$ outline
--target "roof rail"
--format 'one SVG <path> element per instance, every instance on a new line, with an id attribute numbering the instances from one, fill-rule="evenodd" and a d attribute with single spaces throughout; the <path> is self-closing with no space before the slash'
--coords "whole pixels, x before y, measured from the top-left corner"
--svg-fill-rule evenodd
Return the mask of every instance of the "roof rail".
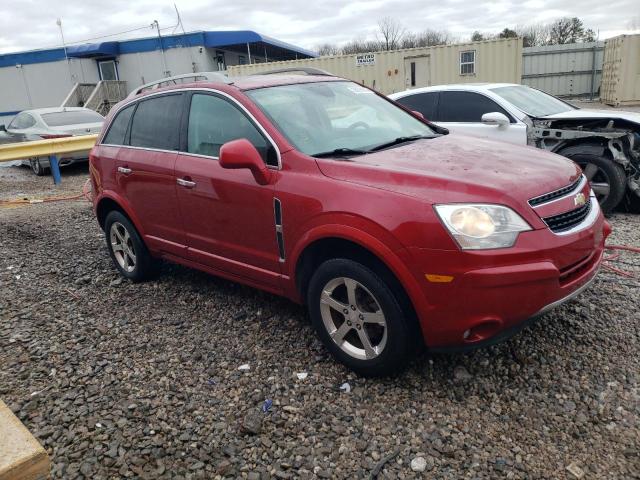
<path id="1" fill-rule="evenodd" d="M 193 73 L 184 74 L 163 78 L 140 86 L 133 90 L 127 97 L 132 97 L 146 91 L 153 90 L 167 86 L 206 81 L 223 83 L 228 84 L 232 83 L 232 82 L 227 75 L 226 72 L 197 72 Z"/>
<path id="2" fill-rule="evenodd" d="M 291 67 L 289 68 L 277 69 L 264 72 L 257 73 L 254 75 L 265 75 L 276 74 L 297 72 L 301 72 L 307 75 L 332 76 L 335 76 L 327 71 L 316 68 L 310 67 Z"/>

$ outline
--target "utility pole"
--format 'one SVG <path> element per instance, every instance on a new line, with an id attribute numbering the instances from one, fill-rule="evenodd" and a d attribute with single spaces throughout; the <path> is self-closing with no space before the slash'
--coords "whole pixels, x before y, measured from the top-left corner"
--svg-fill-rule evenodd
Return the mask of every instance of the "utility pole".
<path id="1" fill-rule="evenodd" d="M 162 74 L 163 77 L 167 77 L 169 76 L 169 72 L 167 66 L 164 49 L 163 46 L 159 23 L 155 19 L 151 25 L 152 28 L 156 28 L 157 30 L 160 46 L 161 55 L 163 67 L 164 70 Z"/>
<path id="2" fill-rule="evenodd" d="M 59 27 L 62 41 L 62 44 L 65 56 L 65 59 L 67 63 L 67 67 L 71 84 L 73 85 L 74 83 L 69 60 L 67 52 L 65 40 L 62 26 L 62 22 L 61 18 L 57 18 L 56 23 Z"/>

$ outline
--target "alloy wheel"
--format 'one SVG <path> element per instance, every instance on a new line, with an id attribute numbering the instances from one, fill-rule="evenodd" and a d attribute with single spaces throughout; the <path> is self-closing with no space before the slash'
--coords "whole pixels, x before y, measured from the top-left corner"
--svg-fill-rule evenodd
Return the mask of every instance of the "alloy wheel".
<path id="1" fill-rule="evenodd" d="M 33 173 L 37 175 L 41 175 L 42 173 L 42 166 L 38 158 L 30 158 L 29 160 L 31 169 Z"/>
<path id="2" fill-rule="evenodd" d="M 611 182 L 606 172 L 593 163 L 588 163 L 580 165 L 584 174 L 597 198 L 600 203 L 604 202 L 609 195 L 611 190 Z"/>
<path id="3" fill-rule="evenodd" d="M 325 327 L 330 337 L 340 349 L 352 357 L 362 360 L 370 360 L 379 356 L 384 350 L 387 340 L 387 322 L 379 302 L 367 288 L 356 280 L 345 277 L 338 277 L 329 281 L 322 290 L 320 301 L 321 316 Z"/>
<path id="4" fill-rule="evenodd" d="M 115 222 L 111 225 L 110 232 L 110 243 L 115 258 L 121 268 L 128 273 L 132 272 L 136 266 L 136 255 L 134 246 L 130 234 L 123 224 Z"/>

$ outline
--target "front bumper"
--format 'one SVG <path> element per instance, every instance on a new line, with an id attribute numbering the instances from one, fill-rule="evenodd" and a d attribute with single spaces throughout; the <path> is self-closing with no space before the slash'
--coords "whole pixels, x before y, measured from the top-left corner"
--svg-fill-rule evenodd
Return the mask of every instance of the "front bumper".
<path id="1" fill-rule="evenodd" d="M 590 228 L 568 235 L 556 235 L 547 228 L 522 233 L 513 248 L 483 251 L 439 250 L 412 248 L 407 251 L 415 279 L 419 284 L 428 306 L 426 310 L 417 312 L 420 320 L 425 343 L 432 350 L 469 349 L 493 344 L 505 339 L 521 330 L 528 320 L 539 316 L 579 295 L 594 279 L 602 261 L 605 240 L 610 228 L 600 212 Z M 452 282 L 430 282 L 425 278 L 426 274 L 453 277 Z"/>

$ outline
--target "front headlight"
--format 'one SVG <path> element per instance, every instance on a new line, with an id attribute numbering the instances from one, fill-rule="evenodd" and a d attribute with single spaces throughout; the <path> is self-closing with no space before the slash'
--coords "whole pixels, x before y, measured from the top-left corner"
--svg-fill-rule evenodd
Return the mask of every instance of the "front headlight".
<path id="1" fill-rule="evenodd" d="M 447 205 L 435 205 L 434 207 L 443 224 L 452 235 L 462 249 L 490 249 L 512 247 L 520 232 L 531 230 L 527 222 L 511 209 L 505 206 L 484 204 L 449 204 Z"/>

